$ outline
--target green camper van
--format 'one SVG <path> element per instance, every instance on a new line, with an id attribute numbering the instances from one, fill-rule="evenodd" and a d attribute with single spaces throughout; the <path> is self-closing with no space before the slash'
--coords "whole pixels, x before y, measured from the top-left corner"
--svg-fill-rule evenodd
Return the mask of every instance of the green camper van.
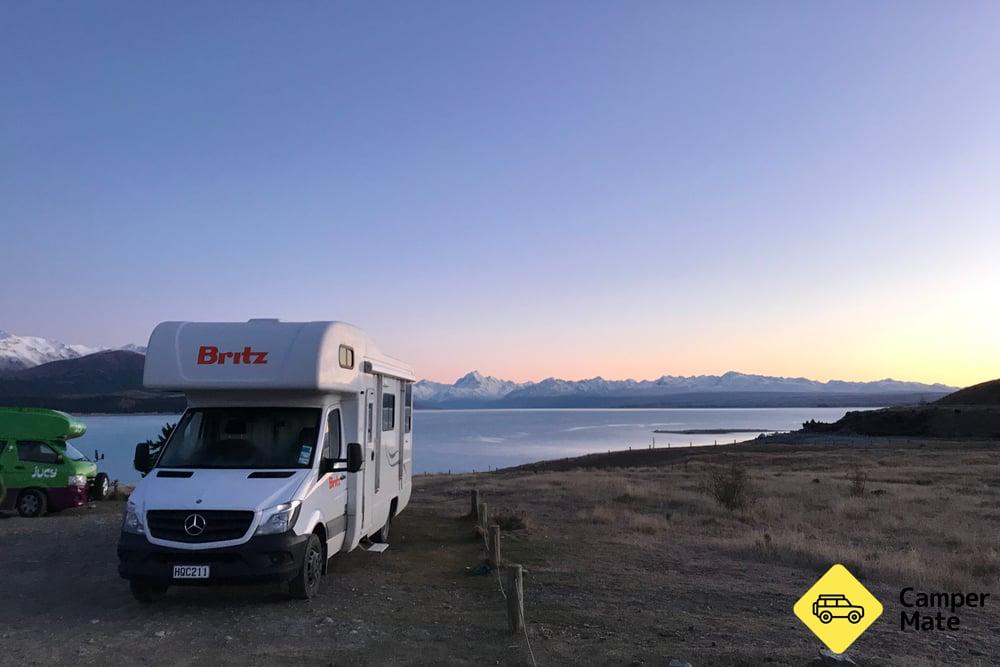
<path id="1" fill-rule="evenodd" d="M 52 410 L 32 408 L 0 408 L 0 509 L 16 509 L 21 516 L 36 517 L 49 512 L 83 505 L 90 500 L 102 500 L 108 493 L 110 483 L 106 474 L 98 473 L 96 463 L 90 460 L 67 441 L 85 434 L 86 424 L 67 414 Z"/>

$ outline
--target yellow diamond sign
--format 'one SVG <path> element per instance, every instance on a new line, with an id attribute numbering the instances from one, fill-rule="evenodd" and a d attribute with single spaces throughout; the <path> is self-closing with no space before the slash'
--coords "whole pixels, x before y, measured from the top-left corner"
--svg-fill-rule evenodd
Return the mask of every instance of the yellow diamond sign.
<path id="1" fill-rule="evenodd" d="M 834 564 L 795 604 L 792 611 L 833 653 L 844 653 L 883 612 L 883 605 L 841 564 Z"/>

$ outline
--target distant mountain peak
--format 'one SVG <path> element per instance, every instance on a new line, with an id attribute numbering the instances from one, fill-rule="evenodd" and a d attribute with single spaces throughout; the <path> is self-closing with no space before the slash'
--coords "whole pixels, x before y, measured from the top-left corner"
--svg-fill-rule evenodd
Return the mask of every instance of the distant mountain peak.
<path id="1" fill-rule="evenodd" d="M 484 376 L 476 370 L 473 370 L 460 378 L 455 382 L 453 386 L 459 387 L 476 386 L 480 385 L 484 380 Z"/>

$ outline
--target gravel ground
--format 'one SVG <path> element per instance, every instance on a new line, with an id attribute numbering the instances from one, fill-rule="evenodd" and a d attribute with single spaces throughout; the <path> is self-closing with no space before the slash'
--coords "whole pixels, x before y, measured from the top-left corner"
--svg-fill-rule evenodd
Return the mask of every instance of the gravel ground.
<path id="1" fill-rule="evenodd" d="M 530 664 L 524 638 L 507 634 L 503 601 L 494 578 L 470 573 L 484 555 L 467 518 L 469 490 L 477 487 L 494 513 L 524 518 L 525 528 L 505 527 L 502 543 L 504 559 L 525 565 L 525 608 L 530 640 L 539 664 L 666 664 L 674 657 L 699 665 L 810 664 L 821 644 L 791 614 L 791 605 L 830 564 L 823 550 L 809 557 L 780 552 L 760 554 L 752 548 L 754 535 L 794 528 L 801 507 L 829 504 L 838 524 L 815 526 L 822 546 L 866 556 L 866 538 L 890 535 L 890 528 L 869 521 L 873 507 L 895 512 L 920 528 L 920 540 L 902 532 L 898 549 L 910 554 L 906 573 L 889 570 L 896 537 L 881 542 L 881 568 L 864 566 L 863 579 L 886 606 L 884 616 L 850 649 L 859 664 L 1000 664 L 1000 558 L 1000 454 L 992 444 L 868 442 L 863 448 L 809 444 L 755 444 L 751 446 L 591 457 L 478 475 L 416 477 L 413 501 L 393 525 L 392 545 L 383 555 L 361 551 L 335 556 L 319 597 L 309 601 L 290 600 L 278 586 L 173 589 L 152 606 L 135 602 L 117 573 L 115 550 L 122 504 L 112 501 L 35 520 L 0 515 L 0 565 L 7 604 L 0 606 L 0 640 L 2 663 L 259 664 L 293 660 L 308 664 Z M 963 613 L 960 631 L 900 632 L 898 594 L 913 572 L 916 586 L 945 591 L 940 582 L 962 575 L 965 587 L 992 593 L 992 605 Z M 734 462 L 750 469 L 764 497 L 754 512 L 732 514 L 714 505 L 701 488 L 705 469 Z M 865 498 L 849 498 L 845 469 L 860 462 L 870 466 L 872 487 Z"/>

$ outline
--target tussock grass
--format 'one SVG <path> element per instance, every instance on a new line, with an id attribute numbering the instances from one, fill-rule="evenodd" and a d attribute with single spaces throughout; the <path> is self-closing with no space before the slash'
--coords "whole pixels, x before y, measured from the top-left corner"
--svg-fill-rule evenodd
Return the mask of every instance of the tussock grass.
<path id="1" fill-rule="evenodd" d="M 540 499 L 564 515 L 537 518 L 540 527 L 569 520 L 613 543 L 688 554 L 701 550 L 742 562 L 773 563 L 820 571 L 839 561 L 870 583 L 983 588 L 1000 586 L 1000 486 L 992 486 L 1000 456 L 968 456 L 957 469 L 941 454 L 936 458 L 912 449 L 896 456 L 847 449 L 824 452 L 822 457 L 807 453 L 775 457 L 759 454 L 692 459 L 687 464 L 641 469 L 592 469 L 545 473 L 518 480 L 518 493 Z"/>
<path id="2" fill-rule="evenodd" d="M 525 530 L 530 528 L 531 522 L 526 511 L 518 509 L 502 508 L 491 514 L 489 523 L 492 525 L 498 525 L 502 531 L 506 531 Z"/>

